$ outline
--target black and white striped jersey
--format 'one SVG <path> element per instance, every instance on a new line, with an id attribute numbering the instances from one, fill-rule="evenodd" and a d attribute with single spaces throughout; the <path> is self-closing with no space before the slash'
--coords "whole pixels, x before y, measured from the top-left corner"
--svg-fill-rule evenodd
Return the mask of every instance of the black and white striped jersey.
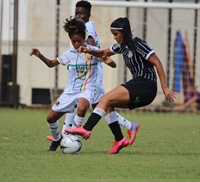
<path id="1" fill-rule="evenodd" d="M 134 42 L 134 45 L 133 50 L 130 50 L 125 44 L 121 44 L 117 43 L 111 46 L 110 48 L 111 52 L 116 53 L 122 54 L 125 64 L 129 69 L 131 73 L 133 78 L 140 77 L 142 77 L 154 82 L 156 82 L 157 78 L 156 73 L 154 67 L 154 65 L 149 62 L 148 59 L 150 56 L 150 55 L 154 53 L 154 50 L 144 41 L 143 41 L 137 37 L 135 37 L 133 36 L 132 38 Z"/>

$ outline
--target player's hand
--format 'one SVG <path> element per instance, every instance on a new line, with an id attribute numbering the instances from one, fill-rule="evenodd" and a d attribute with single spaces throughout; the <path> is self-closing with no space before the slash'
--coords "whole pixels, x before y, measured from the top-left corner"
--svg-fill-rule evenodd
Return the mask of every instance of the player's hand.
<path id="1" fill-rule="evenodd" d="M 113 68 L 116 68 L 117 65 L 116 64 L 111 58 L 105 55 L 101 57 L 101 61 Z"/>
<path id="2" fill-rule="evenodd" d="M 107 64 L 111 63 L 112 61 L 112 59 L 111 59 L 105 55 L 101 57 L 102 62 L 106 63 Z"/>
<path id="3" fill-rule="evenodd" d="M 174 101 L 176 98 L 176 93 L 171 90 L 167 87 L 168 88 L 166 88 L 163 90 L 164 94 L 166 97 L 170 102 L 174 102 Z"/>
<path id="4" fill-rule="evenodd" d="M 83 53 L 81 52 L 87 53 L 88 51 L 88 49 L 84 46 L 80 46 L 77 50 L 78 53 Z"/>
<path id="5" fill-rule="evenodd" d="M 41 55 L 40 51 L 36 48 L 32 48 L 30 53 L 29 54 L 30 56 L 35 55 L 36 57 L 40 57 Z"/>

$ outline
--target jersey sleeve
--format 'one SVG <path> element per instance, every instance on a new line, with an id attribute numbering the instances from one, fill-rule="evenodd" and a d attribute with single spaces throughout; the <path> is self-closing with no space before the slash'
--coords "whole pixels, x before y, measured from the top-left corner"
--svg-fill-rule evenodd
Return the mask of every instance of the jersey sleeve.
<path id="1" fill-rule="evenodd" d="M 115 44 L 110 47 L 110 51 L 113 53 L 121 53 L 121 45 L 118 43 Z"/>
<path id="2" fill-rule="evenodd" d="M 65 52 L 58 57 L 57 59 L 60 64 L 64 66 L 67 65 L 70 61 L 68 54 L 69 56 L 69 51 L 67 51 Z"/>
<path id="3" fill-rule="evenodd" d="M 147 58 L 151 57 L 149 56 L 155 52 L 145 41 L 140 40 L 138 41 L 137 42 L 135 46 L 136 46 L 136 52 L 138 53 L 147 60 L 149 59 Z"/>
<path id="4" fill-rule="evenodd" d="M 87 35 L 86 39 L 90 36 L 94 38 L 95 40 L 95 31 L 94 24 L 92 22 L 88 22 L 84 25 L 86 26 L 86 37 Z"/>
<path id="5" fill-rule="evenodd" d="M 99 39 L 97 35 L 96 28 L 95 30 L 94 23 L 92 22 L 88 22 L 85 24 L 86 28 L 86 39 L 84 40 L 86 40 L 90 37 L 92 37 L 94 40 L 97 47 L 100 47 L 99 43 Z"/>

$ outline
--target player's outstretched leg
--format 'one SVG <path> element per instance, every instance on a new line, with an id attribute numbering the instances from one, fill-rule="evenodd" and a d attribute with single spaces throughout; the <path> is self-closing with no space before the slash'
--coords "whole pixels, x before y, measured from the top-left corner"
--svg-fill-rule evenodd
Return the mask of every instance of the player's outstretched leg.
<path id="1" fill-rule="evenodd" d="M 91 131 L 89 131 L 85 129 L 81 126 L 76 126 L 75 128 L 67 129 L 65 131 L 72 134 L 76 134 L 81 136 L 85 139 L 89 139 L 91 135 Z"/>

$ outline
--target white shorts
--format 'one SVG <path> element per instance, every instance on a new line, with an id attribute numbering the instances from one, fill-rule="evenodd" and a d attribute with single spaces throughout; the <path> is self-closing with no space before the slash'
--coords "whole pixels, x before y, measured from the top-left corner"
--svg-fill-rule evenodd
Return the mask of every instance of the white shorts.
<path id="1" fill-rule="evenodd" d="M 84 98 L 87 99 L 90 105 L 90 107 L 93 103 L 94 95 L 91 91 L 88 90 L 80 93 L 72 93 L 70 94 L 66 92 L 63 92 L 58 99 L 57 99 L 52 107 L 52 111 L 53 110 L 57 112 L 63 112 L 67 113 L 74 112 L 74 109 L 78 102 L 79 97 L 80 98 Z"/>
<path id="2" fill-rule="evenodd" d="M 98 84 L 96 90 L 96 91 L 94 95 L 94 99 L 93 104 L 95 104 L 99 103 L 100 99 L 106 92 L 102 84 Z"/>

